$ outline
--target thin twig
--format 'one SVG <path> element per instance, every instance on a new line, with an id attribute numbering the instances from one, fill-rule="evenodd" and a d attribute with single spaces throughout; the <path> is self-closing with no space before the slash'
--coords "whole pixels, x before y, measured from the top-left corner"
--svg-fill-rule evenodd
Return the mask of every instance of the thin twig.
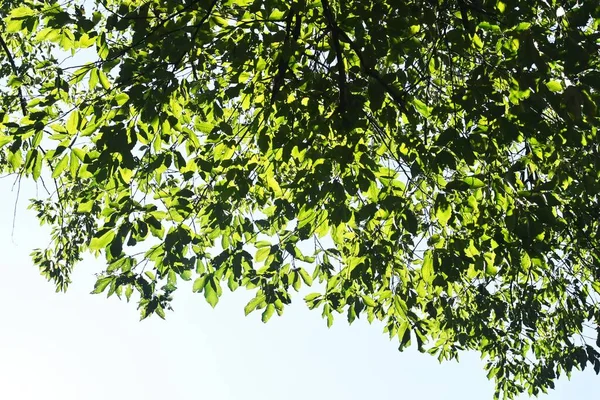
<path id="1" fill-rule="evenodd" d="M 286 30 L 279 61 L 278 63 L 277 72 L 273 80 L 273 86 L 271 92 L 270 104 L 273 105 L 275 98 L 279 92 L 284 83 L 286 73 L 289 67 L 290 49 L 289 47 L 290 37 L 292 33 L 292 22 L 296 13 L 295 5 L 292 5 L 286 18 Z M 299 20 L 296 18 L 296 24 L 299 24 Z"/>
<path id="2" fill-rule="evenodd" d="M 212 14 L 212 13 L 218 2 L 218 0 L 213 0 L 210 5 L 206 13 L 202 19 L 195 25 L 196 29 L 192 35 L 190 40 L 194 41 L 199 31 L 204 24 Z M 174 64 L 174 70 L 176 70 L 183 59 L 187 53 L 188 52 L 183 52 L 179 58 Z"/>
<path id="3" fill-rule="evenodd" d="M 339 38 L 338 28 L 328 0 L 321 0 L 325 17 L 327 20 L 328 27 L 331 33 L 334 48 L 336 53 L 338 74 L 338 78 L 340 110 L 343 113 L 346 109 L 347 90 L 346 87 L 346 70 L 341 46 Z"/>
<path id="4" fill-rule="evenodd" d="M 348 43 L 359 59 L 361 65 L 366 74 L 381 85 L 403 112 L 408 113 L 405 104 L 403 91 L 386 82 L 381 75 L 366 59 L 358 45 L 348 36 L 348 34 L 336 25 L 334 28 L 339 34 L 342 41 Z"/>
<path id="5" fill-rule="evenodd" d="M 14 74 L 18 77 L 19 76 L 17 68 L 13 57 L 7 45 L 2 36 L 0 36 L 0 45 L 6 54 Z M 21 109 L 24 116 L 27 115 L 27 104 L 23 95 L 20 85 L 17 89 L 20 102 Z"/>

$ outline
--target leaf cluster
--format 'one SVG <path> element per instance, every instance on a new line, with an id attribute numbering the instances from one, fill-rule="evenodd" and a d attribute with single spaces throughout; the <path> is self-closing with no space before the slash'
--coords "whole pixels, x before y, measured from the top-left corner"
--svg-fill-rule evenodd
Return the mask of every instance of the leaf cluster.
<path id="1" fill-rule="evenodd" d="M 47 197 L 31 202 L 41 222 L 52 226 L 51 245 L 33 252 L 33 260 L 60 291 L 67 289 L 72 269 L 86 251 L 106 258 L 106 270 L 99 272 L 94 292 L 136 299 L 143 319 L 154 313 L 164 318 L 177 287 L 186 281 L 214 308 L 226 287 L 232 291 L 244 286 L 256 293 L 244 312 L 261 311 L 263 322 L 283 312 L 293 293 L 312 285 L 318 290 L 304 297 L 309 308 L 319 309 L 329 326 L 336 314 L 382 321 L 390 338 L 397 338 L 401 351 L 411 343 L 442 360 L 456 358 L 460 350 L 477 349 L 485 360 L 489 378 L 496 380 L 495 398 L 513 398 L 524 390 L 535 395 L 552 387 L 559 376 L 589 366 L 600 372 L 600 348 L 595 336 L 600 322 L 599 184 L 600 8 L 594 1 L 480 0 L 335 1 L 331 0 L 196 0 L 0 1 L 0 167 L 4 173 L 38 181 L 47 188 Z"/>

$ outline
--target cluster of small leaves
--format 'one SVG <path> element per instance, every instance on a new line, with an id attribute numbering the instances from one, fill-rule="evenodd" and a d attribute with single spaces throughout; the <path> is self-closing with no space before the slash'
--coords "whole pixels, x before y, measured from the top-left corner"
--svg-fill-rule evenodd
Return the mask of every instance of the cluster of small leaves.
<path id="1" fill-rule="evenodd" d="M 49 195 L 32 203 L 41 222 L 52 226 L 51 245 L 32 256 L 44 275 L 64 291 L 72 269 L 85 251 L 106 257 L 106 270 L 99 273 L 94 292 L 137 298 L 142 318 L 155 313 L 163 318 L 179 282 L 188 281 L 214 308 L 226 285 L 232 291 L 242 286 L 256 292 L 244 311 L 261 310 L 264 322 L 291 302 L 291 292 L 317 281 L 321 290 L 304 297 L 310 308 L 319 308 L 330 325 L 336 313 L 346 313 L 349 323 L 362 315 L 382 321 L 390 337 L 397 337 L 402 350 L 412 341 L 441 360 L 455 358 L 460 350 L 475 349 L 487 360 L 488 376 L 496 381 L 496 398 L 512 398 L 525 390 L 534 395 L 553 387 L 556 377 L 590 365 L 600 372 L 600 347 L 594 336 L 600 322 L 599 196 L 600 8 L 594 1 L 558 0 L 382 0 L 374 1 L 292 0 L 103 0 L 99 1 L 0 0 L 0 165 L 5 173 L 41 182 Z"/>

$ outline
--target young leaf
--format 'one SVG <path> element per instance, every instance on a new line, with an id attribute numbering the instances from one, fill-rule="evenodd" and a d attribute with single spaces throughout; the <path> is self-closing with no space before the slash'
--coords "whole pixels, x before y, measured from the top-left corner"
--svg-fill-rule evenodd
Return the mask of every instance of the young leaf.
<path id="1" fill-rule="evenodd" d="M 265 296 L 263 295 L 258 295 L 248 302 L 244 309 L 244 312 L 246 316 L 253 311 L 265 300 Z"/>
<path id="2" fill-rule="evenodd" d="M 67 133 L 71 135 L 77 134 L 76 133 L 79 127 L 81 118 L 80 112 L 77 110 L 73 110 L 75 111 L 72 111 L 67 121 L 66 126 Z"/>
<path id="3" fill-rule="evenodd" d="M 111 86 L 107 76 L 102 70 L 97 70 L 98 72 L 98 76 L 100 83 L 105 90 L 109 90 Z"/>
<path id="4" fill-rule="evenodd" d="M 269 303 L 263 313 L 261 319 L 263 323 L 266 323 L 270 319 L 273 314 L 275 310 L 275 308 L 274 304 L 270 303 Z"/>
<path id="5" fill-rule="evenodd" d="M 115 232 L 111 230 L 107 230 L 105 233 L 98 237 L 94 237 L 91 241 L 89 246 L 91 250 L 101 250 L 107 247 L 109 243 L 111 243 L 114 238 L 116 234 Z"/>
<path id="6" fill-rule="evenodd" d="M 63 155 L 59 162 L 58 163 L 54 168 L 52 175 L 52 178 L 58 178 L 67 167 L 69 163 L 69 160 L 68 155 Z"/>
<path id="7" fill-rule="evenodd" d="M 452 208 L 450 204 L 445 204 L 447 205 L 440 205 L 436 210 L 436 217 L 441 226 L 446 226 L 451 217 L 452 213 Z"/>
<path id="8" fill-rule="evenodd" d="M 36 155 L 34 161 L 32 173 L 34 181 L 37 181 L 41 175 L 41 173 L 43 165 L 43 157 L 41 152 L 37 151 L 36 150 Z"/>
<path id="9" fill-rule="evenodd" d="M 94 68 L 92 69 L 91 69 L 90 73 L 89 82 L 88 80 L 89 89 L 92 90 L 96 87 L 99 81 L 99 73 L 98 69 Z"/>
<path id="10" fill-rule="evenodd" d="M 214 308 L 218 302 L 218 295 L 216 291 L 212 286 L 216 283 L 212 280 L 211 280 L 207 282 L 207 283 L 204 287 L 204 295 L 207 302 Z"/>
<path id="11" fill-rule="evenodd" d="M 421 273 L 424 281 L 429 284 L 432 283 L 435 275 L 434 273 L 433 260 L 432 252 L 428 250 L 425 254 L 421 268 Z"/>
<path id="12" fill-rule="evenodd" d="M 114 98 L 117 104 L 117 105 L 121 106 L 125 104 L 129 100 L 129 96 L 125 93 L 119 93 Z"/>
<path id="13" fill-rule="evenodd" d="M 107 288 L 109 284 L 114 281 L 115 278 L 111 276 L 107 277 L 104 277 L 97 280 L 94 287 L 93 294 L 97 294 L 101 293 Z"/>
<path id="14" fill-rule="evenodd" d="M 561 82 L 556 80 L 553 80 L 546 83 L 547 88 L 552 92 L 559 92 L 563 90 L 563 88 Z"/>
<path id="15" fill-rule="evenodd" d="M 196 279 L 193 284 L 193 292 L 201 292 L 205 287 L 207 279 L 207 274 Z"/>

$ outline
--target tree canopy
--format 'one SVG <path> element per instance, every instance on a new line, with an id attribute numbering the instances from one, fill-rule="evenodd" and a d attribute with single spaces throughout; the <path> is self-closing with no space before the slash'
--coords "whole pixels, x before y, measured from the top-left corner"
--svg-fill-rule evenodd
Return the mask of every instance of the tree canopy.
<path id="1" fill-rule="evenodd" d="M 261 311 L 263 322 L 280 313 L 304 284 L 315 288 L 304 300 L 331 324 L 336 314 L 382 321 L 389 336 L 398 338 L 400 350 L 412 343 L 442 360 L 456 358 L 461 350 L 477 350 L 487 361 L 488 378 L 496 380 L 496 398 L 512 398 L 525 390 L 534 395 L 553 387 L 556 377 L 590 366 L 600 372 L 600 305 L 599 199 L 600 5 L 594 1 L 570 0 L 87 0 L 0 0 L 0 167 L 3 174 L 36 181 L 46 190 L 30 204 L 41 222 L 52 227 L 51 244 L 31 255 L 44 276 L 65 291 L 72 270 L 85 252 L 106 258 L 106 270 L 99 271 L 94 292 L 137 300 L 142 319 L 154 313 L 163 318 L 179 283 L 186 281 L 214 307 L 224 291 L 244 287 L 256 293 L 244 312 Z"/>

